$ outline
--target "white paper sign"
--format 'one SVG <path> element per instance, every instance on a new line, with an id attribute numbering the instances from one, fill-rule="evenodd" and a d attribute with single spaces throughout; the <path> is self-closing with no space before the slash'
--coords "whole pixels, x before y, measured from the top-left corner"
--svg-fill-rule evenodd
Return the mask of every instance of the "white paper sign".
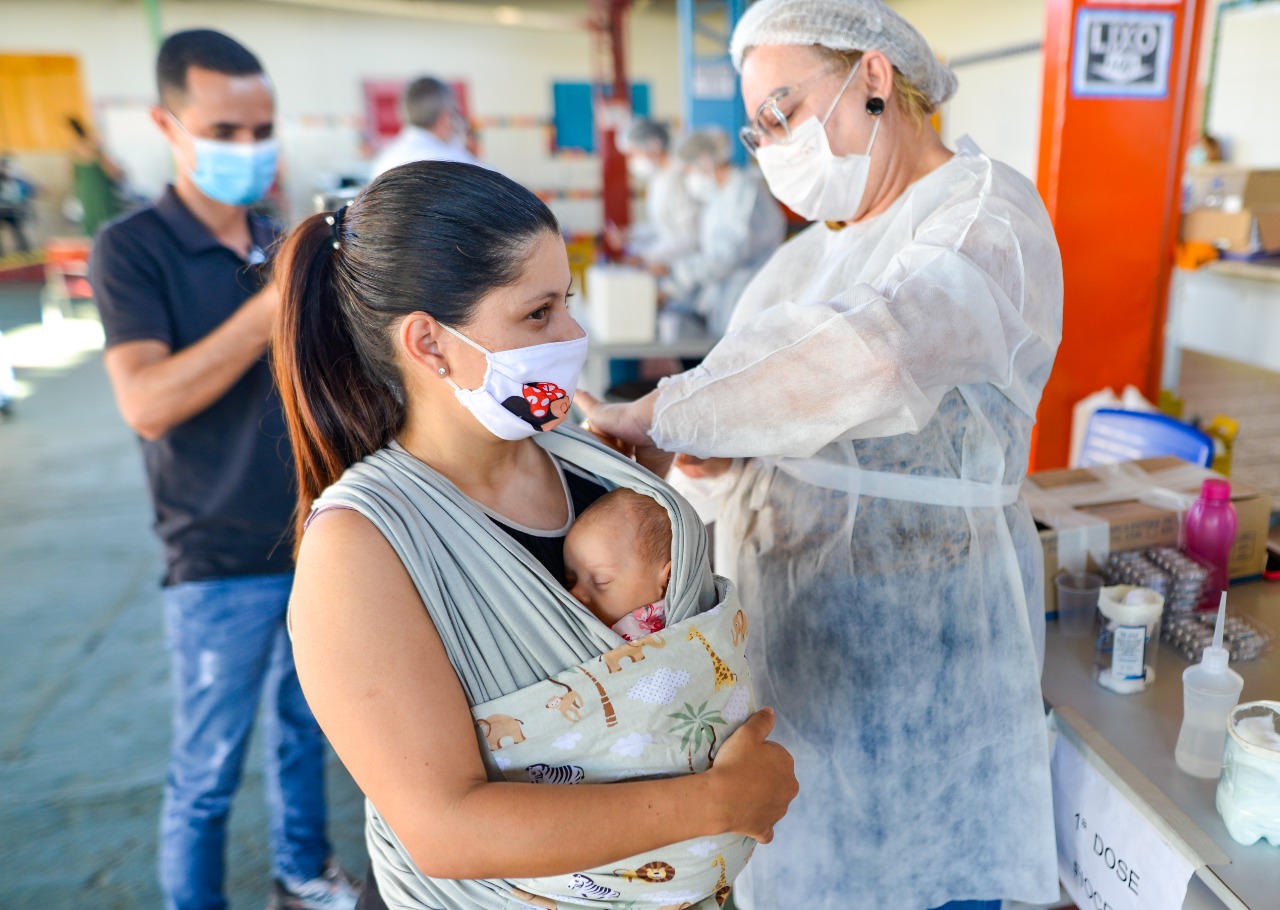
<path id="1" fill-rule="evenodd" d="M 1072 49 L 1072 89 L 1076 97 L 1145 98 L 1164 98 L 1168 96 L 1170 64 L 1175 24 L 1174 13 L 1118 9 L 1081 9 L 1077 11 L 1075 42 Z"/>
<path id="2" fill-rule="evenodd" d="M 1051 761 L 1059 873 L 1065 888 L 1080 910 L 1181 910 L 1194 867 L 1164 839 L 1156 829 L 1136 811 L 1125 796 L 1103 778 L 1065 736 L 1059 734 Z"/>
<path id="3" fill-rule="evenodd" d="M 704 100 L 734 100 L 737 88 L 737 80 L 736 73 L 731 63 L 726 62 L 695 63 L 692 73 L 692 94 L 695 99 Z"/>

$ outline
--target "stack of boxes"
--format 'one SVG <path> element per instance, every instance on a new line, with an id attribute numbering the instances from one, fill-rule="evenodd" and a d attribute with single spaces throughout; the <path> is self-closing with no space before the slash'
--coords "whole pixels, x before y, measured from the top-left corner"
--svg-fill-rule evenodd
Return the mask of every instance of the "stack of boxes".
<path id="1" fill-rule="evenodd" d="M 1222 475 L 1171 456 L 1088 468 L 1053 470 L 1031 474 L 1024 482 L 1023 493 L 1040 530 L 1040 538 L 1044 555 L 1046 612 L 1057 613 L 1056 590 L 1053 580 L 1058 571 L 1097 571 L 1106 566 L 1111 553 L 1181 545 L 1185 513 L 1197 498 L 1204 480 Z M 1231 500 L 1240 524 L 1228 568 L 1232 582 L 1260 576 L 1265 565 L 1271 502 L 1270 494 L 1233 481 Z"/>
<path id="2" fill-rule="evenodd" d="M 1225 259 L 1251 260 L 1280 255 L 1280 170 L 1257 170 L 1221 164 L 1211 164 L 1187 169 L 1181 239 L 1184 243 L 1199 242 L 1214 246 Z"/>

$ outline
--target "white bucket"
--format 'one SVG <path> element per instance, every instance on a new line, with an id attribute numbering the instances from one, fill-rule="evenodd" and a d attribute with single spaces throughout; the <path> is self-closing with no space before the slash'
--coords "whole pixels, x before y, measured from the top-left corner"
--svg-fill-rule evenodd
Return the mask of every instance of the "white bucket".
<path id="1" fill-rule="evenodd" d="M 1228 735 L 1224 752 L 1222 773 L 1216 795 L 1216 805 L 1230 836 L 1247 847 L 1264 838 L 1273 846 L 1280 847 L 1280 701 L 1255 701 L 1236 706 L 1229 714 Z"/>

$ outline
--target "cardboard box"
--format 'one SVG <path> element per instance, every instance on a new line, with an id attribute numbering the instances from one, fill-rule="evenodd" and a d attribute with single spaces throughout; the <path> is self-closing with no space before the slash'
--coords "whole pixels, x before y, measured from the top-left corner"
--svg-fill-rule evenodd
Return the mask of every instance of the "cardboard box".
<path id="1" fill-rule="evenodd" d="M 585 292 L 592 340 L 607 344 L 646 344 L 656 339 L 657 286 L 655 276 L 644 270 L 628 266 L 593 264 L 586 271 Z"/>
<path id="2" fill-rule="evenodd" d="M 1188 187 L 1188 195 L 1185 208 L 1189 210 L 1203 208 L 1216 209 L 1228 212 L 1239 212 L 1245 209 L 1258 211 L 1280 209 L 1280 170 L 1259 170 L 1224 164 L 1209 164 L 1187 169 L 1185 177 Z"/>
<path id="3" fill-rule="evenodd" d="M 1187 193 L 1180 234 L 1182 242 L 1203 242 L 1235 254 L 1263 254 L 1280 252 L 1280 170 L 1255 170 L 1220 163 L 1187 169 Z"/>
<path id="4" fill-rule="evenodd" d="M 1236 212 L 1202 208 L 1189 211 L 1183 215 L 1181 225 L 1181 242 L 1202 242 L 1230 252 L 1243 254 L 1280 252 L 1280 211 L 1264 211 L 1248 209 Z"/>
<path id="5" fill-rule="evenodd" d="M 1056 591 L 1053 580 L 1059 569 L 1081 570 L 1102 567 L 1110 552 L 1180 545 L 1185 511 L 1197 500 L 1203 479 L 1222 476 L 1171 456 L 1089 468 L 1047 471 L 1029 475 L 1022 489 L 1039 527 L 1045 565 L 1046 612 L 1056 613 Z M 1232 481 L 1232 502 L 1238 515 L 1239 527 L 1228 573 L 1233 581 L 1260 576 L 1265 564 L 1271 505 L 1271 495 Z"/>

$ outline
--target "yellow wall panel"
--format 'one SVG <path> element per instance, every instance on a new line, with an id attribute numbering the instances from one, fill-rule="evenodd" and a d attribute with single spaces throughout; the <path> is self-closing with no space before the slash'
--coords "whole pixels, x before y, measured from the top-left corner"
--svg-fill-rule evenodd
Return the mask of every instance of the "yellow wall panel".
<path id="1" fill-rule="evenodd" d="M 64 55 L 0 55 L 0 152 L 56 152 L 70 149 L 74 136 L 67 122 L 67 116 L 75 116 L 87 125 L 91 123 L 78 58 Z"/>

